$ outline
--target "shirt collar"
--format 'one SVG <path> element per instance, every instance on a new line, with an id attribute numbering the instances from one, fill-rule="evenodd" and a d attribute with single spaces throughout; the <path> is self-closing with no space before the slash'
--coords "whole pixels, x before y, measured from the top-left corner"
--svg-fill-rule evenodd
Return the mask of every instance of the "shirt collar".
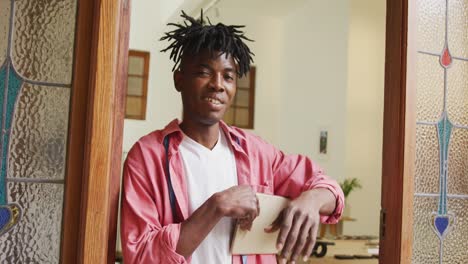
<path id="1" fill-rule="evenodd" d="M 245 153 L 244 149 L 242 147 L 245 142 L 245 137 L 239 130 L 234 128 L 227 125 L 224 121 L 220 120 L 220 127 L 225 134 L 228 142 L 232 145 L 234 149 L 240 152 Z M 162 133 L 163 137 L 161 139 L 161 144 L 166 136 L 170 135 L 172 140 L 173 136 L 177 143 L 176 142 L 177 147 L 183 139 L 183 133 L 180 127 L 180 122 L 178 119 L 174 119 L 163 129 Z M 240 142 L 236 143 L 236 138 Z"/>

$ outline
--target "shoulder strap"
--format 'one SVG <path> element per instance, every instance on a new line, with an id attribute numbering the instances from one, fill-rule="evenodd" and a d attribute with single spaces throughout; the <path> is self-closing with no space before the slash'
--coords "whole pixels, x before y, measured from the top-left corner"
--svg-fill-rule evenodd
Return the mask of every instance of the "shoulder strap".
<path id="1" fill-rule="evenodd" d="M 173 219 L 175 222 L 177 218 L 176 203 L 176 199 L 171 180 L 170 174 L 168 148 L 169 150 L 169 136 L 164 137 L 164 144 L 166 160 L 166 170 L 167 184 L 168 186 L 170 203 L 173 217 Z"/>

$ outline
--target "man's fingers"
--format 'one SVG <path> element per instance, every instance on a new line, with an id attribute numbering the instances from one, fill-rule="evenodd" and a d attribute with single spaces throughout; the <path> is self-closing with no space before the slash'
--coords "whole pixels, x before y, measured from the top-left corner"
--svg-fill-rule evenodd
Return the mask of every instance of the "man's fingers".
<path id="1" fill-rule="evenodd" d="M 297 236 L 294 247 L 293 246 L 293 251 L 291 255 L 291 260 L 295 261 L 302 253 L 308 241 L 308 239 L 312 224 L 312 220 L 310 217 L 302 216 L 298 216 L 298 218 L 302 218 L 303 219 L 303 223 Z"/>
<path id="2" fill-rule="evenodd" d="M 302 219 L 299 218 L 301 217 L 296 216 L 292 213 L 289 214 L 287 214 L 280 231 L 279 241 L 280 242 L 278 243 L 283 245 L 283 250 L 282 248 L 281 256 L 288 258 L 292 252 L 294 246 L 295 246 L 298 235 L 301 227 L 303 223 Z M 287 222 L 289 218 L 292 218 L 291 223 L 293 224 L 290 224 Z"/>
<path id="3" fill-rule="evenodd" d="M 287 209 L 282 212 L 282 220 L 280 226 L 280 230 L 277 241 L 277 246 L 278 250 L 282 250 L 283 248 L 293 223 L 293 214 L 289 212 L 291 211 Z"/>
<path id="4" fill-rule="evenodd" d="M 304 249 L 303 256 L 304 257 L 303 260 L 306 261 L 311 255 L 316 242 L 317 233 L 318 229 L 318 222 L 314 223 L 309 232 L 309 236 L 308 239 L 307 244 Z"/>

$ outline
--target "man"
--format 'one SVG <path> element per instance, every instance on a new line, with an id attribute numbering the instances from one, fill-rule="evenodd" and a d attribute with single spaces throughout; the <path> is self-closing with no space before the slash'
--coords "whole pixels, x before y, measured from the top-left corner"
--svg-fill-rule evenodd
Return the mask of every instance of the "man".
<path id="1" fill-rule="evenodd" d="M 185 24 L 169 24 L 177 27 L 161 39 L 172 41 L 168 48 L 175 63 L 174 80 L 175 88 L 181 95 L 183 106 L 183 121 L 174 120 L 162 130 L 155 131 L 140 139 L 129 152 L 124 167 L 124 184 L 122 204 L 122 238 L 125 263 L 276 263 L 275 255 L 239 256 L 230 256 L 229 245 L 233 221 L 237 220 L 242 228 L 248 229 L 259 212 L 257 192 L 290 197 L 291 201 L 288 206 L 269 227 L 265 227 L 265 232 L 279 231 L 277 246 L 280 251 L 280 262 L 285 263 L 288 258 L 294 263 L 298 257 L 307 258 L 312 252 L 320 220 L 325 223 L 336 223 L 342 213 L 344 200 L 342 191 L 336 183 L 323 174 L 319 167 L 306 157 L 298 155 L 286 155 L 258 137 L 237 128 L 227 126 L 222 120 L 224 114 L 231 104 L 236 92 L 236 78 L 248 72 L 252 53 L 243 41 L 247 39 L 240 30 L 241 26 L 233 26 L 204 24 L 203 15 L 199 21 L 182 13 Z"/>

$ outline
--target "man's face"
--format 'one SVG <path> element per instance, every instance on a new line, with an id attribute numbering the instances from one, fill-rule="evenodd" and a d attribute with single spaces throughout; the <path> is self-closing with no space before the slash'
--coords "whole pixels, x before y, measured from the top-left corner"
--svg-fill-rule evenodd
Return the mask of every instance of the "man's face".
<path id="1" fill-rule="evenodd" d="M 176 88 L 181 93 L 182 97 L 184 113 L 184 122 L 188 118 L 192 122 L 204 125 L 213 125 L 220 121 L 231 104 L 236 92 L 236 67 L 233 58 L 224 54 L 219 57 L 219 53 L 215 53 L 214 56 L 210 56 L 209 52 L 204 51 L 196 55 L 185 57 L 179 70 L 174 73 L 174 80 Z"/>

